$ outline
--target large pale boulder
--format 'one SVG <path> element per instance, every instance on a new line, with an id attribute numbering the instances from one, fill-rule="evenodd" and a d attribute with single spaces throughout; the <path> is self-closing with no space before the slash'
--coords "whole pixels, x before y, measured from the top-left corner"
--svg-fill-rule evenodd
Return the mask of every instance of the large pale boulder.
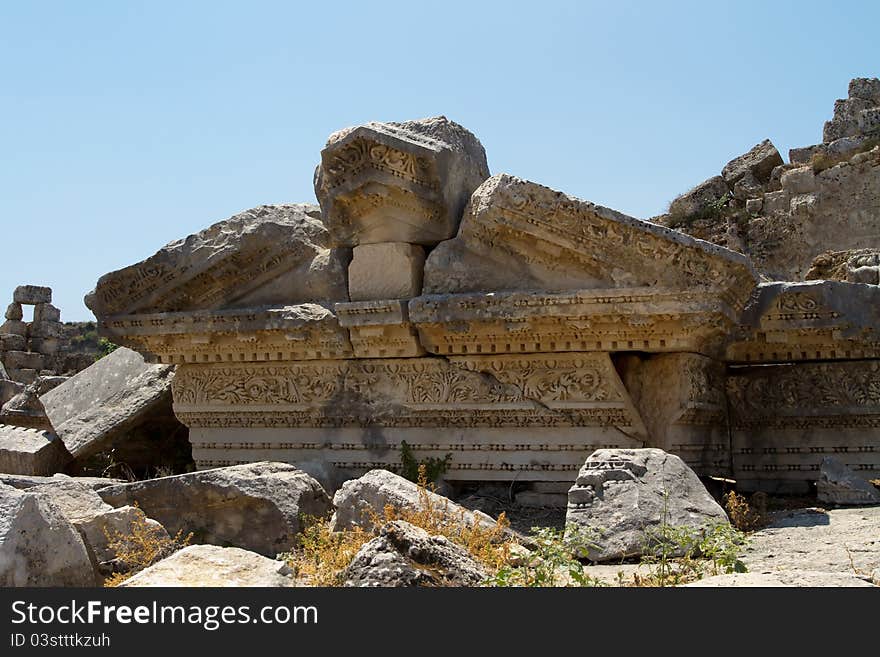
<path id="1" fill-rule="evenodd" d="M 94 586 L 96 582 L 94 570 L 85 545 L 79 534 L 54 504 L 41 496 L 0 484 L 0 587 L 67 587 Z"/>
<path id="2" fill-rule="evenodd" d="M 880 504 L 880 491 L 865 479 L 859 476 L 838 459 L 830 456 L 825 456 L 821 462 L 819 478 L 817 482 L 817 498 L 820 502 L 841 505 L 863 505 Z"/>
<path id="3" fill-rule="evenodd" d="M 149 517 L 158 521 L 172 534 L 194 532 L 193 542 L 239 547 L 270 556 L 292 549 L 303 526 L 304 516 L 323 517 L 330 514 L 331 501 L 319 483 L 305 472 L 285 463 L 258 462 L 136 482 L 103 488 L 97 492 L 104 501 L 116 507 L 137 504 Z"/>
<path id="4" fill-rule="evenodd" d="M 638 449 L 602 449 L 594 451 L 579 472 L 575 485 L 570 489 L 566 521 L 588 529 L 595 535 L 596 546 L 581 556 L 596 562 L 641 556 L 650 548 L 652 532 L 665 525 L 698 529 L 711 524 L 729 522 L 725 512 L 712 497 L 697 476 L 679 457 L 654 448 Z"/>
<path id="5" fill-rule="evenodd" d="M 486 579 L 488 572 L 466 550 L 440 535 L 431 535 L 423 529 L 404 521 L 392 521 L 383 526 L 378 537 L 364 544 L 344 572 L 345 587 L 477 586 Z"/>
<path id="6" fill-rule="evenodd" d="M 4 472 L 0 472 L 0 483 L 24 490 L 48 484 L 71 482 L 76 482 L 90 487 L 96 490 L 112 485 L 125 483 L 123 480 L 111 478 L 99 477 L 72 477 L 66 474 L 58 473 L 51 476 L 25 475 L 12 474 Z"/>
<path id="7" fill-rule="evenodd" d="M 72 479 L 68 481 L 39 485 L 30 491 L 52 502 L 79 532 L 99 564 L 114 560 L 119 556 L 111 546 L 110 539 L 119 536 L 130 536 L 140 524 L 157 541 L 170 540 L 167 531 L 157 522 L 144 516 L 143 510 L 130 506 L 115 508 L 103 501 L 92 486 Z"/>
<path id="8" fill-rule="evenodd" d="M 292 570 L 282 562 L 237 547 L 221 547 L 210 545 L 191 545 L 152 565 L 123 582 L 121 587 L 291 587 L 296 585 Z"/>
<path id="9" fill-rule="evenodd" d="M 327 231 L 322 224 L 319 207 L 307 204 L 262 205 L 243 212 L 183 239 L 172 242 L 144 261 L 102 276 L 93 292 L 86 296 L 86 304 L 101 322 L 110 316 L 140 313 L 156 313 L 294 304 L 319 300 L 348 300 L 345 285 L 346 254 L 329 249 Z"/>
<path id="10" fill-rule="evenodd" d="M 334 495 L 333 502 L 336 509 L 332 522 L 335 531 L 346 530 L 357 526 L 364 527 L 372 527 L 374 518 L 382 519 L 385 507 L 390 506 L 396 509 L 418 510 L 430 505 L 432 510 L 453 522 L 460 522 L 468 524 L 475 522 L 488 525 L 495 525 L 495 520 L 480 511 L 471 511 L 443 496 L 426 489 L 420 489 L 417 484 L 387 470 L 373 469 L 357 479 L 347 481 Z"/>
<path id="11" fill-rule="evenodd" d="M 321 163 L 315 173 L 315 191 L 334 245 L 345 246 L 385 242 L 402 242 L 431 245 L 454 235 L 469 196 L 489 174 L 485 151 L 476 137 L 466 129 L 442 116 L 398 123 L 374 122 L 341 130 L 331 135 L 321 154 Z"/>

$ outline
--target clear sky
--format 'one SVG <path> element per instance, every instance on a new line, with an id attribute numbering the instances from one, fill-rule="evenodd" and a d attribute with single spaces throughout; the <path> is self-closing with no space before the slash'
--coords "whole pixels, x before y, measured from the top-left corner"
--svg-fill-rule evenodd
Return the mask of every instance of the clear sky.
<path id="1" fill-rule="evenodd" d="M 821 142 L 821 128 L 852 77 L 880 75 L 880 1 L 664 2 L 583 1 L 416 2 L 123 1 L 74 0 L 53 2 L 0 0 L 0 305 L 18 283 L 50 285 L 64 321 L 93 319 L 81 300 L 102 274 L 140 261 L 164 245 L 244 209 L 264 203 L 315 201 L 311 179 L 327 134 L 339 128 L 372 120 L 402 120 L 442 114 L 475 132 L 486 149 L 492 173 L 507 172 L 645 219 L 662 212 L 671 198 L 720 170 L 727 161 L 769 136 L 787 161 L 788 148 Z"/>

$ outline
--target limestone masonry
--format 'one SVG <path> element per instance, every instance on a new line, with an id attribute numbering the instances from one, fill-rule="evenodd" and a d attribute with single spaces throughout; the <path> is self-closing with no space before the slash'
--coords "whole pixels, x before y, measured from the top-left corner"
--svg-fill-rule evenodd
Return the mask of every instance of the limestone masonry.
<path id="1" fill-rule="evenodd" d="M 320 207 L 306 204 L 259 206 L 169 245 L 144 261 L 102 277 L 85 301 L 99 320 L 101 334 L 144 355 L 149 362 L 176 366 L 172 386 L 175 415 L 188 427 L 193 457 L 199 469 L 261 461 L 326 462 L 354 475 L 398 465 L 403 440 L 419 458 L 453 455 L 446 480 L 542 482 L 568 488 L 589 455 L 598 449 L 655 447 L 676 454 L 700 474 L 733 477 L 742 491 L 805 492 L 817 481 L 823 457 L 831 455 L 866 479 L 880 477 L 880 146 L 880 80 L 857 79 L 826 127 L 822 145 L 792 151 L 790 164 L 766 140 L 671 205 L 669 214 L 646 222 L 505 173 L 490 175 L 481 142 L 464 128 L 442 117 L 399 123 L 370 123 L 332 134 L 313 179 Z M 48 304 L 25 290 L 21 297 Z"/>

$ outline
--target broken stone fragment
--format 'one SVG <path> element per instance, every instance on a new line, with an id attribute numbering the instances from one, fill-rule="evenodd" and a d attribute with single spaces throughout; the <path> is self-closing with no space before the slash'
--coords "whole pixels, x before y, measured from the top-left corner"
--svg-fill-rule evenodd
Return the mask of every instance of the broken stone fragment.
<path id="1" fill-rule="evenodd" d="M 285 563 L 236 547 L 220 547 L 212 545 L 191 545 L 152 565 L 123 582 L 120 587 L 291 587 L 296 585 L 292 570 Z"/>
<path id="2" fill-rule="evenodd" d="M 478 586 L 488 577 L 487 570 L 463 548 L 441 535 L 431 535 L 423 529 L 401 520 L 388 523 L 381 528 L 379 536 L 364 544 L 343 573 L 345 587 Z"/>
<path id="3" fill-rule="evenodd" d="M 423 287 L 423 295 L 516 290 L 557 291 L 646 286 L 681 287 L 715 287 L 731 290 L 734 297 L 747 296 L 757 278 L 744 256 L 658 225 L 638 220 L 620 213 L 507 174 L 499 174 L 489 179 L 474 192 L 456 237 L 437 246 L 426 260 Z"/>
<path id="4" fill-rule="evenodd" d="M 722 170 L 722 177 L 731 187 L 748 173 L 752 173 L 759 183 L 767 183 L 774 167 L 783 164 L 783 159 L 771 141 L 767 139 L 755 146 L 746 153 L 728 162 Z"/>
<path id="5" fill-rule="evenodd" d="M 39 495 L 0 484 L 0 587 L 73 587 L 96 586 L 95 573 L 85 545 L 77 531 L 54 504 Z"/>
<path id="6" fill-rule="evenodd" d="M 58 437 L 48 430 L 0 424 L 0 472 L 11 474 L 30 475 L 51 475 L 61 470 L 71 461 L 71 457 Z"/>
<path id="7" fill-rule="evenodd" d="M 396 123 L 374 122 L 342 130 L 331 135 L 321 154 L 321 162 L 315 173 L 315 191 L 334 245 L 347 247 L 380 242 L 404 242 L 414 244 L 432 245 L 454 235 L 469 196 L 489 174 L 485 151 L 476 137 L 463 127 L 441 116 L 426 119 Z"/>
<path id="8" fill-rule="evenodd" d="M 663 525 L 699 530 L 714 523 L 728 523 L 727 515 L 709 493 L 697 476 L 679 457 L 658 449 L 597 449 L 586 461 L 569 493 L 566 521 L 589 531 L 595 545 L 579 556 L 595 561 L 605 561 L 640 556 L 650 552 L 653 532 Z"/>
<path id="9" fill-rule="evenodd" d="M 49 322 L 59 322 L 61 314 L 60 309 L 49 303 L 42 303 L 34 305 L 33 318 L 34 323 Z"/>
<path id="10" fill-rule="evenodd" d="M 147 480 L 103 488 L 97 492 L 104 501 L 116 507 L 137 504 L 148 516 L 157 520 L 172 534 L 194 532 L 202 542 L 220 545 L 231 545 L 271 556 L 294 548 L 306 517 L 320 518 L 330 514 L 331 501 L 319 483 L 303 471 L 284 463 L 260 462 Z"/>
<path id="11" fill-rule="evenodd" d="M 144 261 L 101 277 L 94 291 L 86 296 L 86 304 L 101 322 L 110 316 L 140 313 L 156 313 L 279 305 L 283 306 L 322 300 L 347 300 L 345 269 L 348 257 L 346 253 L 330 249 L 328 235 L 317 206 L 306 204 L 260 206 L 243 212 L 188 237 L 170 243 Z"/>
<path id="12" fill-rule="evenodd" d="M 7 308 L 5 314 L 5 319 L 10 320 L 19 321 L 23 319 L 23 312 L 22 305 L 16 302 L 12 302 Z"/>
<path id="13" fill-rule="evenodd" d="M 820 475 L 817 484 L 817 499 L 821 502 L 842 505 L 861 505 L 880 504 L 880 491 L 865 479 L 859 476 L 841 461 L 833 457 L 825 456 L 822 461 L 820 468 Z"/>

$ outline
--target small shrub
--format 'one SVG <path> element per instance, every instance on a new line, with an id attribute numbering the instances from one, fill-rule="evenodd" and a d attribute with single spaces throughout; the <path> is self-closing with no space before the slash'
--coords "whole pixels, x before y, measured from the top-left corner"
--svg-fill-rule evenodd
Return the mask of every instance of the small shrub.
<path id="1" fill-rule="evenodd" d="M 880 137 L 868 140 L 852 151 L 845 154 L 838 154 L 816 153 L 811 157 L 810 162 L 814 172 L 816 174 L 833 167 L 838 164 L 847 161 L 857 154 L 870 151 L 880 144 Z"/>
<path id="2" fill-rule="evenodd" d="M 316 586 L 342 586 L 342 572 L 351 562 L 359 549 L 374 536 L 359 527 L 349 530 L 334 532 L 330 530 L 329 522 L 323 518 L 307 517 L 302 519 L 305 527 L 298 539 L 298 545 L 295 550 L 279 555 L 279 559 L 285 561 L 293 570 L 296 576 L 304 578 L 309 584 Z"/>
<path id="3" fill-rule="evenodd" d="M 532 537 L 534 548 L 524 564 L 516 566 L 504 565 L 486 581 L 489 585 L 503 587 L 565 587 L 570 586 L 585 587 L 602 586 L 600 581 L 583 573 L 583 564 L 574 556 L 596 546 L 594 533 L 589 529 L 570 522 L 564 530 L 552 527 L 532 527 Z"/>
<path id="4" fill-rule="evenodd" d="M 671 228 L 689 227 L 698 222 L 718 219 L 727 214 L 731 210 L 729 203 L 732 197 L 729 191 L 715 201 L 706 204 L 699 208 L 695 211 L 687 214 L 671 212 L 667 225 Z"/>
<path id="5" fill-rule="evenodd" d="M 123 533 L 116 530 L 109 531 L 105 528 L 104 533 L 110 547 L 116 555 L 117 566 L 121 569 L 104 580 L 104 585 L 108 587 L 116 586 L 140 571 L 189 545 L 192 539 L 192 532 L 183 537 L 182 529 L 174 537 L 169 538 L 159 535 L 154 528 L 148 523 L 145 515 L 140 514 L 132 524 L 130 533 Z M 133 505 L 138 508 L 137 502 Z"/>
<path id="6" fill-rule="evenodd" d="M 723 498 L 725 510 L 733 526 L 737 529 L 744 532 L 751 532 L 764 526 L 767 521 L 767 495 L 761 492 L 754 493 L 749 501 L 734 491 L 730 491 Z"/>
<path id="7" fill-rule="evenodd" d="M 421 461 L 416 459 L 410 447 L 406 441 L 402 441 L 400 449 L 401 463 L 399 470 L 399 474 L 403 477 L 414 482 L 418 482 L 421 468 L 424 467 L 425 473 L 425 477 L 428 482 L 437 482 L 441 476 L 447 472 L 451 462 L 452 454 L 448 453 L 442 458 L 430 457 Z"/>

